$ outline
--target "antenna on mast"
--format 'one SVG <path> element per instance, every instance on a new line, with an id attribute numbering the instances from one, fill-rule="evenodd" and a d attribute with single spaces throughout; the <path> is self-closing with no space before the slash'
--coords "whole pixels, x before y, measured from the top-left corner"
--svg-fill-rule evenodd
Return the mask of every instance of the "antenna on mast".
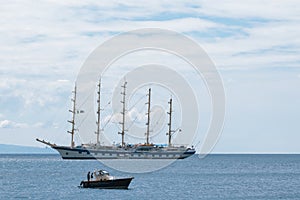
<path id="1" fill-rule="evenodd" d="M 120 86 L 123 88 L 123 92 L 121 92 L 121 93 L 123 97 L 122 101 L 121 102 L 123 105 L 121 115 L 122 113 L 122 122 L 119 123 L 122 125 L 122 131 L 117 133 L 122 135 L 122 141 L 121 146 L 124 147 L 125 147 L 124 134 L 125 136 L 125 116 L 126 108 L 125 110 L 126 106 L 125 102 L 126 92 L 126 88 L 127 82 L 125 81 L 123 86 Z"/>

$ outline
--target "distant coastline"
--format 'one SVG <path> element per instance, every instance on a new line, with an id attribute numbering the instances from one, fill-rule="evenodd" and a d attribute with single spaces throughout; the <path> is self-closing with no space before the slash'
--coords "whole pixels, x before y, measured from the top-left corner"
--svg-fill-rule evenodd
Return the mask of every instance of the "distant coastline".
<path id="1" fill-rule="evenodd" d="M 58 152 L 48 147 L 42 147 L 24 146 L 18 145 L 4 144 L 0 144 L 0 154 L 51 154 L 58 155 Z M 300 153 L 300 152 L 212 152 L 214 153 L 210 153 L 210 155 L 294 155 L 292 154 L 299 155 Z M 198 157 L 197 151 L 195 155 L 197 155 Z"/>
<path id="2" fill-rule="evenodd" d="M 2 144 L 0 144 L 0 154 L 58 154 L 57 152 L 50 148 L 46 147 L 42 148 L 42 147 L 22 146 L 18 145 Z"/>

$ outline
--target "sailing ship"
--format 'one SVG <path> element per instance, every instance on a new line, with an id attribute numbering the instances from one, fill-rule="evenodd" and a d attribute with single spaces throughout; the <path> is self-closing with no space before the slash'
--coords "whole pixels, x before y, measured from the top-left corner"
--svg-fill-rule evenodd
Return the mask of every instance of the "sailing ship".
<path id="1" fill-rule="evenodd" d="M 168 130 L 168 145 L 164 146 L 151 143 L 149 139 L 150 135 L 150 121 L 151 99 L 151 88 L 149 88 L 148 93 L 148 99 L 147 106 L 148 104 L 147 121 L 146 142 L 143 144 L 136 144 L 132 145 L 126 144 L 124 139 L 125 133 L 125 110 L 126 81 L 122 87 L 123 91 L 121 93 L 123 96 L 121 103 L 123 104 L 122 113 L 122 122 L 120 123 L 122 126 L 122 131 L 117 134 L 121 134 L 121 145 L 111 145 L 109 146 L 101 145 L 99 140 L 100 130 L 100 110 L 100 103 L 101 81 L 99 81 L 98 88 L 98 97 L 97 102 L 98 106 L 97 113 L 97 132 L 96 130 L 97 138 L 96 143 L 88 144 L 83 144 L 79 146 L 75 146 L 74 140 L 75 128 L 75 116 L 77 112 L 76 105 L 76 97 L 77 93 L 76 88 L 76 84 L 73 92 L 74 94 L 72 101 L 73 103 L 73 107 L 70 111 L 72 114 L 72 120 L 67 122 L 71 123 L 72 127 L 71 131 L 67 132 L 71 134 L 71 142 L 70 146 L 62 146 L 51 143 L 44 140 L 36 139 L 37 141 L 47 145 L 59 152 L 59 153 L 63 159 L 183 159 L 188 157 L 192 155 L 196 152 L 193 146 L 189 148 L 183 145 L 179 146 L 172 145 L 172 135 L 176 132 L 172 130 L 171 121 L 172 123 L 172 98 L 170 98 L 169 102 L 169 112 L 166 113 L 169 115 Z"/>

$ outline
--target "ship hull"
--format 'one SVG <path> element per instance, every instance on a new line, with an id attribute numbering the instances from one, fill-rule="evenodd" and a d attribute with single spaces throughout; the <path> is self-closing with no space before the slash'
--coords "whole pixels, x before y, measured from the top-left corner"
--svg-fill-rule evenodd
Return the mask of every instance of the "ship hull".
<path id="1" fill-rule="evenodd" d="M 106 189 L 128 189 L 130 183 L 133 178 L 133 177 L 129 178 L 123 178 L 111 180 L 97 181 L 82 181 L 80 185 L 84 188 L 89 188 Z"/>
<path id="2" fill-rule="evenodd" d="M 51 147 L 58 151 L 63 159 L 77 159 L 81 160 L 86 159 L 183 159 L 195 154 L 195 150 L 191 149 L 184 150 L 168 151 L 150 151 L 146 152 L 133 150 L 117 149 L 93 149 L 77 148 L 73 148 L 60 146 Z"/>

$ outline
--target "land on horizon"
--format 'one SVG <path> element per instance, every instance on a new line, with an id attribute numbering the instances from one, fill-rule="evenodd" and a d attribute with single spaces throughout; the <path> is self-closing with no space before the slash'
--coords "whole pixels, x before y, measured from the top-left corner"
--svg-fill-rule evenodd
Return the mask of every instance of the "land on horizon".
<path id="1" fill-rule="evenodd" d="M 0 144 L 0 154 L 59 154 L 55 150 L 47 146 L 43 147 L 26 146 L 7 144 Z M 300 154 L 296 152 L 213 152 L 209 154 L 218 155 L 222 155 L 226 154 L 231 155 L 229 154 L 236 155 L 240 155 L 238 154 L 244 155 L 242 154 L 255 155 L 259 154 L 262 155 L 266 154 L 270 155 L 274 154 L 280 154 L 284 155 L 285 154 L 289 155 L 294 154 Z M 198 153 L 195 154 L 199 154 L 199 151 Z"/>
<path id="2" fill-rule="evenodd" d="M 8 144 L 0 144 L 0 154 L 58 154 L 57 152 L 49 147 L 42 147 L 24 146 Z"/>

